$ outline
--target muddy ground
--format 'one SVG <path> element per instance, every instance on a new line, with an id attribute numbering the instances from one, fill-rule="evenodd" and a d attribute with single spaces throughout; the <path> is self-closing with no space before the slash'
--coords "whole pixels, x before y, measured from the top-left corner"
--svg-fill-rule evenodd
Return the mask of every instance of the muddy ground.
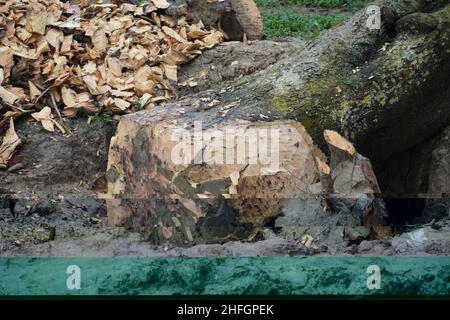
<path id="1" fill-rule="evenodd" d="M 191 257 L 204 256 L 269 256 L 322 255 L 365 255 L 369 256 L 416 255 L 450 255 L 450 219 L 432 221 L 424 226 L 413 226 L 402 229 L 403 233 L 382 241 L 365 241 L 359 242 L 343 241 L 315 243 L 311 246 L 306 246 L 299 242 L 280 239 L 271 229 L 266 230 L 265 240 L 252 243 L 232 242 L 221 244 L 199 245 L 188 248 L 157 247 L 146 241 L 143 235 L 121 228 L 113 228 L 105 225 L 106 209 L 103 201 L 96 198 L 92 188 L 95 181 L 106 172 L 109 141 L 115 131 L 117 121 L 96 120 L 88 124 L 87 117 L 66 120 L 64 124 L 69 131 L 68 135 L 47 132 L 37 123 L 24 118 L 16 123 L 16 130 L 23 143 L 18 155 L 23 158 L 20 166 L 15 166 L 9 171 L 0 171 L 0 256 L 162 256 L 166 257 L 181 256 Z M 194 81 L 198 84 L 193 88 L 180 88 L 180 95 L 187 95 L 190 91 L 213 90 L 215 86 L 266 67 L 279 59 L 293 49 L 304 47 L 304 41 L 287 39 L 282 42 L 260 41 L 247 46 L 238 42 L 230 42 L 204 53 L 200 58 L 185 66 L 181 72 L 181 81 Z"/>

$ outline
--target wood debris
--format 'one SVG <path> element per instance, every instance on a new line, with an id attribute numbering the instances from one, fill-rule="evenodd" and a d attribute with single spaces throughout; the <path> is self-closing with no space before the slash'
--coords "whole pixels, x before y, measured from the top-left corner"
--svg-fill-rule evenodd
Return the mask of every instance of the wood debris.
<path id="1" fill-rule="evenodd" d="M 5 30 L 0 39 L 0 121 L 0 125 L 7 123 L 11 112 L 25 111 L 24 105 L 33 105 L 32 110 L 28 107 L 27 112 L 38 118 L 47 130 L 51 131 L 55 122 L 52 118 L 51 109 L 45 109 L 45 120 L 40 114 L 48 104 L 61 110 L 61 114 L 66 117 L 76 117 L 80 111 L 90 114 L 102 112 L 112 115 L 133 112 L 177 97 L 173 86 L 178 80 L 178 67 L 201 54 L 204 49 L 210 48 L 223 41 L 223 33 L 214 29 L 206 29 L 202 22 L 192 23 L 184 16 L 175 17 L 167 15 L 163 12 L 170 4 L 164 0 L 154 0 L 143 5 L 135 5 L 131 3 L 107 4 L 99 1 L 87 6 L 80 0 L 77 5 L 57 0 L 48 1 L 38 0 L 0 0 L 0 26 Z"/>
<path id="2" fill-rule="evenodd" d="M 18 136 L 15 131 L 14 125 L 13 118 L 10 118 L 10 125 L 7 131 L 0 144 L 0 169 L 5 169 L 9 161 L 12 157 L 17 148 L 22 142 Z"/>

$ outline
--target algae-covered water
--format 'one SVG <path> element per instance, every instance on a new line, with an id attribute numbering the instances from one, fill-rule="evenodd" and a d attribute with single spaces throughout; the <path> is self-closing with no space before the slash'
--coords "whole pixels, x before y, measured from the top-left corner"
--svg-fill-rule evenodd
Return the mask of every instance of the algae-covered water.
<path id="1" fill-rule="evenodd" d="M 124 258 L 0 258 L 0 294 L 4 296 L 89 295 L 156 295 L 160 296 L 187 295 L 387 295 L 402 296 L 431 295 L 450 296 L 450 257 L 264 257 L 212 258 Z"/>

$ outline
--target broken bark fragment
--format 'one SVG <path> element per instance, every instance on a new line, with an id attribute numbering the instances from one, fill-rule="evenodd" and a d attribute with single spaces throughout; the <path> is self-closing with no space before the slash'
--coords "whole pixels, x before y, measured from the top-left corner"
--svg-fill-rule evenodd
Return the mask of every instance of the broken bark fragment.
<path id="1" fill-rule="evenodd" d="M 381 239 L 391 234 L 390 228 L 386 226 L 387 213 L 385 209 L 384 202 L 380 197 L 380 190 L 369 160 L 358 153 L 352 144 L 336 132 L 327 129 L 324 133 L 330 153 L 332 163 L 331 167 L 321 160 L 317 159 L 320 176 L 320 187 L 316 194 L 321 197 L 315 199 L 311 198 L 301 198 L 289 199 L 283 210 L 283 214 L 275 222 L 275 226 L 282 229 L 281 234 L 285 238 L 298 240 L 307 235 L 311 236 L 315 241 L 332 240 L 349 240 L 356 241 L 372 237 Z"/>
<path id="2" fill-rule="evenodd" d="M 333 181 L 332 192 L 329 196 L 330 201 L 335 208 L 343 212 L 350 212 L 354 215 L 359 216 L 363 225 L 372 228 L 376 237 L 379 230 L 377 227 L 387 225 L 385 220 L 387 214 L 376 177 L 369 159 L 359 154 L 351 143 L 337 133 L 332 131 L 326 130 L 324 134 L 326 140 L 329 148 L 332 165 L 331 180 Z"/>

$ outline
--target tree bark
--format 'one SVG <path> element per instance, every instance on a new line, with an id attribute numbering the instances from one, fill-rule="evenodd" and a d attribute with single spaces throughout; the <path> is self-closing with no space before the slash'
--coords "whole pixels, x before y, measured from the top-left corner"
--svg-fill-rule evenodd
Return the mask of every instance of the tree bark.
<path id="1" fill-rule="evenodd" d="M 426 8 L 419 4 L 427 1 L 412 1 L 408 3 L 395 1 L 380 2 L 383 15 L 381 29 L 370 31 L 364 26 L 367 18 L 362 11 L 342 27 L 326 34 L 309 44 L 306 49 L 293 53 L 291 58 L 285 59 L 261 72 L 241 81 L 232 94 L 240 97 L 243 107 L 230 114 L 230 118 L 251 118 L 262 113 L 273 119 L 287 118 L 301 121 L 314 140 L 320 141 L 320 146 L 325 146 L 322 136 L 323 129 L 332 129 L 344 134 L 346 138 L 355 143 L 358 150 L 376 163 L 409 148 L 441 131 L 450 121 L 450 89 L 448 85 L 450 78 L 450 21 L 449 6 L 431 13 L 422 13 Z"/>
<path id="2" fill-rule="evenodd" d="M 239 41 L 233 41 L 225 42 L 209 50 L 205 51 L 201 55 L 180 67 L 179 76 L 179 86 L 178 91 L 180 96 L 185 95 L 190 95 L 209 89 L 219 88 L 219 92 L 225 86 L 240 77 L 252 74 L 266 68 L 271 65 L 284 58 L 294 50 L 305 46 L 305 42 L 299 39 L 291 38 L 279 42 L 265 40 L 255 41 L 249 45 Z"/>

